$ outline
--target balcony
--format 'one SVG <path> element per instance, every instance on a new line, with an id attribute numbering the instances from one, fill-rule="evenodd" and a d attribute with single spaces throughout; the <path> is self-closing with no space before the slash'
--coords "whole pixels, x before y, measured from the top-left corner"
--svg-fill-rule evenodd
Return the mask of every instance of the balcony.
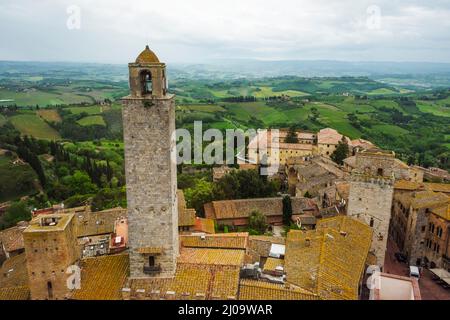
<path id="1" fill-rule="evenodd" d="M 161 272 L 161 267 L 158 263 L 158 265 L 150 266 L 144 266 L 143 268 L 143 272 L 146 274 L 152 275 L 157 273 Z"/>

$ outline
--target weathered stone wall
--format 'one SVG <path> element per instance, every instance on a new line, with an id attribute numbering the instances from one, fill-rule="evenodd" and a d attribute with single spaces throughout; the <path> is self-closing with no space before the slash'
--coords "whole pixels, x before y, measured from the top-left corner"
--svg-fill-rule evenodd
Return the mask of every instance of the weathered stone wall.
<path id="1" fill-rule="evenodd" d="M 319 154 L 325 157 L 330 157 L 336 149 L 337 147 L 337 145 L 333 144 L 318 144 L 317 146 L 318 154 Z"/>
<path id="2" fill-rule="evenodd" d="M 130 90 L 134 95 L 139 97 L 142 96 L 142 89 L 143 85 L 141 77 L 141 72 L 146 72 L 151 73 L 152 85 L 152 95 L 160 98 L 165 95 L 166 85 L 165 64 L 161 63 L 149 64 L 129 64 L 129 76 Z"/>
<path id="3" fill-rule="evenodd" d="M 256 253 L 258 256 L 263 257 L 268 257 L 269 255 L 272 243 L 269 241 L 258 239 L 254 239 L 250 238 L 249 245 L 249 251 L 252 252 Z"/>
<path id="4" fill-rule="evenodd" d="M 178 220 L 176 190 L 177 186 L 176 182 L 175 143 L 174 135 L 175 125 L 175 105 L 173 96 L 167 96 L 160 99 L 142 99 L 127 97 L 123 99 L 123 118 L 125 153 L 125 165 L 127 188 L 128 216 L 129 222 L 130 274 L 131 278 L 148 277 L 143 271 L 143 267 L 148 264 L 148 256 L 138 252 L 139 248 L 162 248 L 162 253 L 155 256 L 155 265 L 161 265 L 161 272 L 152 275 L 162 277 L 174 275 L 176 268 L 176 259 L 178 255 Z"/>
<path id="5" fill-rule="evenodd" d="M 372 175 L 379 175 L 387 177 L 391 177 L 394 173 L 395 163 L 395 159 L 394 155 L 387 154 L 385 155 L 383 154 L 379 155 L 368 153 L 357 153 L 356 155 L 355 168 L 357 171 Z M 382 169 L 382 173 L 379 173 L 378 169 Z"/>
<path id="6" fill-rule="evenodd" d="M 385 253 L 387 245 L 388 233 L 391 214 L 391 210 L 393 195 L 393 181 L 388 179 L 368 177 L 353 175 L 350 184 L 350 189 L 347 215 L 358 219 L 368 225 L 372 224 L 373 232 L 371 250 L 377 258 L 378 265 L 384 266 Z"/>
<path id="7" fill-rule="evenodd" d="M 398 192 L 394 191 L 394 197 L 391 215 L 390 228 L 390 234 L 392 238 L 396 243 L 400 251 L 404 251 L 405 243 L 405 239 L 408 220 L 410 209 L 411 208 L 403 206 L 401 202 L 396 198 Z"/>
<path id="8" fill-rule="evenodd" d="M 428 266 L 431 267 L 432 262 L 436 268 L 446 268 L 444 255 L 448 254 L 447 248 L 450 244 L 449 239 L 449 234 L 450 222 L 435 214 L 430 213 L 428 217 L 427 225 L 425 227 L 425 235 L 422 246 L 423 248 L 423 256 L 427 258 L 428 262 Z M 438 235 L 438 229 L 442 229 L 442 235 Z M 429 246 L 427 246 L 427 239 L 429 243 Z"/>
<path id="9" fill-rule="evenodd" d="M 67 279 L 70 274 L 66 274 L 67 268 L 79 259 L 80 249 L 77 244 L 75 232 L 75 223 L 73 218 L 64 230 L 44 230 L 41 232 L 23 232 L 30 291 L 32 300 L 63 299 L 68 298 L 69 289 L 67 286 Z"/>
<path id="10" fill-rule="evenodd" d="M 429 224 L 426 228 L 426 238 L 431 242 L 428 248 L 424 245 L 424 256 L 428 259 L 429 263 L 434 263 L 437 268 L 444 268 L 448 267 L 444 264 L 445 259 L 442 257 L 449 253 L 447 247 L 450 246 L 449 236 L 450 225 L 450 221 L 446 220 L 439 216 L 434 214 L 430 214 L 429 219 Z M 440 237 L 438 233 L 438 228 L 442 229 L 442 234 Z M 434 247 L 435 243 L 439 247 L 439 251 L 435 250 Z M 435 228 L 431 228 L 432 225 Z"/>
<path id="11" fill-rule="evenodd" d="M 404 250 L 407 256 L 410 265 L 417 265 L 423 263 L 424 247 L 424 239 L 426 228 L 428 224 L 428 214 L 425 209 L 411 209 L 408 220 L 406 232 L 405 245 Z"/>
<path id="12" fill-rule="evenodd" d="M 321 192 L 326 188 L 332 186 L 337 179 L 337 177 L 331 173 L 327 173 L 322 175 L 309 178 L 308 181 L 298 183 L 296 186 L 296 197 L 300 197 L 304 196 L 307 191 L 310 196 L 314 197 L 322 195 Z"/>
<path id="13" fill-rule="evenodd" d="M 114 232 L 115 223 L 118 218 L 125 217 L 127 216 L 127 210 L 123 208 L 116 208 L 97 212 L 90 212 L 80 213 L 75 215 L 76 227 L 76 233 L 77 237 L 83 237 L 93 235 L 112 233 Z"/>

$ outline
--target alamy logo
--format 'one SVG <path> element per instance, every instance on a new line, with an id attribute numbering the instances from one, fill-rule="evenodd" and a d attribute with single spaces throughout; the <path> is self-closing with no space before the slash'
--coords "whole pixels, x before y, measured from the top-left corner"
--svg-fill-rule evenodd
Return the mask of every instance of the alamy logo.
<path id="1" fill-rule="evenodd" d="M 67 268 L 66 273 L 67 274 L 71 274 L 69 275 L 66 282 L 68 290 L 81 289 L 81 268 L 76 265 L 72 265 Z"/>
<path id="2" fill-rule="evenodd" d="M 373 290 L 380 289 L 381 287 L 381 270 L 379 266 L 375 265 L 374 265 L 369 266 L 369 267 L 372 273 L 371 272 L 371 276 L 369 276 L 366 282 L 366 285 L 368 289 Z"/>
<path id="3" fill-rule="evenodd" d="M 81 9 L 79 6 L 75 5 L 70 5 L 72 6 L 67 7 L 66 11 L 69 16 L 66 22 L 66 25 L 69 30 L 77 30 L 81 29 Z"/>

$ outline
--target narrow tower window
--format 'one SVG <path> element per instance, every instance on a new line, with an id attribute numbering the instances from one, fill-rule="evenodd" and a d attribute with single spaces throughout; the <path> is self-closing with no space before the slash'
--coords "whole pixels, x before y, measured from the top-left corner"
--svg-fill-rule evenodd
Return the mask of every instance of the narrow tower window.
<path id="1" fill-rule="evenodd" d="M 53 299 L 53 290 L 51 281 L 48 281 L 47 284 L 48 295 L 48 299 Z"/>

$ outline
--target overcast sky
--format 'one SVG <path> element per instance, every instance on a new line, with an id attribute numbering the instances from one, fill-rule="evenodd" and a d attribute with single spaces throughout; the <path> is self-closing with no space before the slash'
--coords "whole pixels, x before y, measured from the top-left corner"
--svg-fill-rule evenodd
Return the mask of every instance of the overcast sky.
<path id="1" fill-rule="evenodd" d="M 356 61 L 417 61 L 450 62 L 450 1 L 430 0 L 413 1 L 395 0 L 368 1 L 362 0 L 270 0 L 124 0 L 0 0 L 0 60 L 75 61 L 117 63 L 126 63 L 134 59 L 147 43 L 164 62 L 207 62 L 213 59 L 234 58 L 248 58 L 272 60 L 318 60 L 322 59 Z"/>

